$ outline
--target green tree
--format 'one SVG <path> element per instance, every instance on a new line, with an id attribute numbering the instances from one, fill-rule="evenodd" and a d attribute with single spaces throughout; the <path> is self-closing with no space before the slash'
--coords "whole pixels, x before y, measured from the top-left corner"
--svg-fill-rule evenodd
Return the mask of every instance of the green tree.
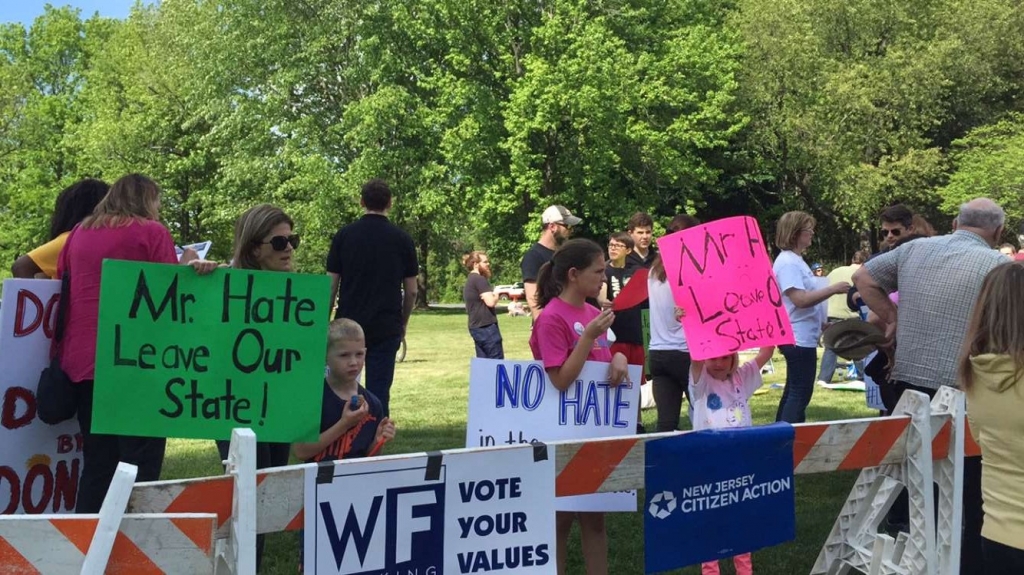
<path id="1" fill-rule="evenodd" d="M 777 210 L 803 208 L 830 222 L 830 229 L 840 232 L 826 249 L 835 254 L 844 243 L 849 253 L 859 231 L 873 225 L 879 209 L 900 201 L 928 213 L 939 205 L 933 189 L 943 181 L 948 169 L 946 154 L 952 141 L 971 128 L 1004 112 L 1019 84 L 1019 62 L 1007 57 L 1017 46 L 999 51 L 999 34 L 1021 29 L 1021 11 L 1008 1 L 990 0 L 977 5 L 956 0 L 885 3 L 829 0 L 766 2 L 759 0 L 740 0 L 728 23 L 744 41 L 744 54 L 741 75 L 741 103 L 753 119 L 742 143 L 758 194 L 771 199 Z"/>
<path id="2" fill-rule="evenodd" d="M 84 22 L 79 18 L 79 11 L 68 7 L 58 8 L 48 6 L 27 31 L 21 24 L 0 24 L 0 80 L 4 92 L 0 99 L 0 259 L 8 263 L 0 267 L 0 273 L 7 275 L 9 263 L 18 255 L 45 241 L 54 199 L 61 188 L 90 173 L 77 163 L 74 144 L 67 136 L 77 124 L 82 112 L 79 100 L 84 74 L 100 39 L 109 28 L 109 20 L 94 19 Z"/>
<path id="3" fill-rule="evenodd" d="M 942 207 L 948 214 L 955 214 L 960 204 L 978 197 L 989 197 L 1004 207 L 1007 213 L 1008 237 L 1014 237 L 1024 219 L 1024 115 L 1014 114 L 1001 121 L 974 130 L 964 138 L 954 142 L 952 158 L 955 171 L 950 177 L 948 184 L 937 190 L 943 201 Z"/>

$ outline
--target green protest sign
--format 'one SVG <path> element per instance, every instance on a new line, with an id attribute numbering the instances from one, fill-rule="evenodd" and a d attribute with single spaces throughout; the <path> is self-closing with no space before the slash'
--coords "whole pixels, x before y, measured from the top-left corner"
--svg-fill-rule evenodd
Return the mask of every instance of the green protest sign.
<path id="1" fill-rule="evenodd" d="M 329 290 L 328 277 L 224 268 L 202 277 L 186 266 L 107 260 L 103 264 L 100 299 L 93 407 L 93 432 L 160 437 L 229 439 L 232 427 L 251 427 L 260 441 L 315 441 L 318 437 L 322 397 L 328 313 L 325 309 Z"/>
<path id="2" fill-rule="evenodd" d="M 649 349 L 650 331 L 650 309 L 641 309 L 642 342 L 645 355 L 645 373 L 650 374 L 650 353 Z"/>

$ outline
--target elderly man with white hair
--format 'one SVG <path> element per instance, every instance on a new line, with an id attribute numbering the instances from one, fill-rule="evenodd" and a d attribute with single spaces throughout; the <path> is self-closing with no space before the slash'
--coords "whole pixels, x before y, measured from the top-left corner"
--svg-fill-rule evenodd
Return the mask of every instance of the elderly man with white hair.
<path id="1" fill-rule="evenodd" d="M 978 198 L 962 204 L 952 234 L 915 240 L 870 260 L 854 274 L 853 281 L 866 304 L 886 324 L 886 336 L 898 343 L 890 379 L 898 396 L 908 389 L 934 396 L 940 386 L 956 386 L 956 366 L 972 311 L 985 277 L 992 269 L 1009 261 L 995 249 L 1004 231 L 1005 211 L 989 198 Z M 978 573 L 981 569 L 980 531 L 981 525 L 980 458 L 968 458 L 965 462 L 964 509 L 964 533 L 960 573 Z M 898 307 L 887 295 L 899 291 Z M 902 510 L 895 507 L 890 519 Z"/>

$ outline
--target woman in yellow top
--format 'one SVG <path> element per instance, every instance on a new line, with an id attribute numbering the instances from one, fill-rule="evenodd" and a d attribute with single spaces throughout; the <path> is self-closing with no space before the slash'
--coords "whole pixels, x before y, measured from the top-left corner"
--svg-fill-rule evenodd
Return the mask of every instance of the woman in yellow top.
<path id="1" fill-rule="evenodd" d="M 11 269 L 14 278 L 47 278 L 52 279 L 56 278 L 57 259 L 71 230 L 85 218 L 91 214 L 96 206 L 106 195 L 110 186 L 101 180 L 85 178 L 64 189 L 57 197 L 53 214 L 51 218 L 49 241 L 17 259 Z"/>
<path id="2" fill-rule="evenodd" d="M 982 531 L 983 558 L 986 575 L 1024 574 L 1024 494 L 1021 490 L 1024 481 L 1024 342 L 1024 263 L 1010 262 L 993 269 L 985 278 L 972 316 L 959 366 L 960 385 L 967 393 L 970 431 L 982 450 L 982 488 L 984 519 Z"/>

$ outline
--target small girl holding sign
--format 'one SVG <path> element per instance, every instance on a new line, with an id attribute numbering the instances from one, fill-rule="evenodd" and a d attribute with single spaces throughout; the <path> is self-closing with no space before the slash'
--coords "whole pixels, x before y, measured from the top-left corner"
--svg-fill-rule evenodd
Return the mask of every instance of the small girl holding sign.
<path id="1" fill-rule="evenodd" d="M 695 430 L 740 428 L 751 426 L 752 417 L 748 401 L 763 384 L 761 369 L 772 358 L 774 346 L 761 347 L 754 359 L 740 365 L 738 352 L 701 361 L 692 361 L 690 371 L 690 393 L 694 406 L 693 424 Z M 733 558 L 737 575 L 752 575 L 751 553 L 744 553 Z M 718 561 L 702 563 L 702 575 L 719 575 Z"/>
<path id="2" fill-rule="evenodd" d="M 600 294 L 605 278 L 605 260 L 602 248 L 591 240 L 575 239 L 566 242 L 554 255 L 552 260 L 541 267 L 537 281 L 537 305 L 543 309 L 534 326 L 529 343 L 535 359 L 541 360 L 552 384 L 560 391 L 567 389 L 579 375 L 588 360 L 610 363 L 608 377 L 610 385 L 617 385 L 627 378 L 627 358 L 621 353 L 612 354 L 606 333 L 615 317 L 610 308 L 602 311 L 586 303 L 586 297 L 595 298 Z M 556 518 L 558 574 L 565 574 L 567 541 L 573 522 L 579 519 L 586 572 L 590 575 L 608 575 L 607 538 L 603 513 L 581 513 L 557 512 Z"/>

